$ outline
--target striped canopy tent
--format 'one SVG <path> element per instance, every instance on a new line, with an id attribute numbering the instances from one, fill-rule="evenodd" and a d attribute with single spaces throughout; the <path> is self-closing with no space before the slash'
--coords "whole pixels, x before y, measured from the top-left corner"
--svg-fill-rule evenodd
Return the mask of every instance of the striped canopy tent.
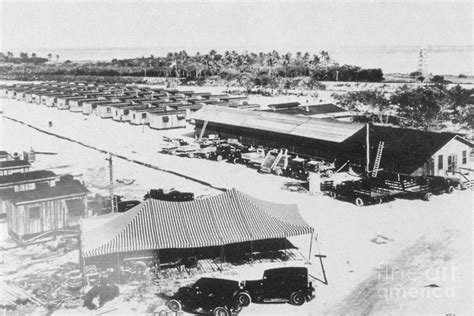
<path id="1" fill-rule="evenodd" d="M 124 213 L 111 216 L 99 223 L 87 225 L 87 221 L 83 223 L 82 234 L 82 254 L 84 258 L 123 252 L 178 248 L 194 248 L 220 246 L 236 243 L 268 239 L 281 238 L 313 233 L 314 229 L 305 222 L 300 215 L 296 205 L 284 205 L 263 201 L 233 189 L 223 193 L 209 198 L 186 202 L 173 202 L 150 199 Z"/>

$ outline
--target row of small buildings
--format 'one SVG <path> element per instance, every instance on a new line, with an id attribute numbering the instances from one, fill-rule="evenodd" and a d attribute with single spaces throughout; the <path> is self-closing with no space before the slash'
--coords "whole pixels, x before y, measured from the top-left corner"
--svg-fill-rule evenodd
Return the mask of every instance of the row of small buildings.
<path id="1" fill-rule="evenodd" d="M 183 91 L 171 89 L 104 84 L 102 85 L 77 82 L 68 83 L 58 82 L 47 82 L 38 84 L 4 85 L 0 87 L 0 97 L 51 107 L 55 107 L 60 110 L 67 110 L 85 115 L 94 115 L 104 119 L 110 119 L 121 122 L 127 122 L 134 125 L 147 125 L 155 129 L 167 129 L 185 127 L 187 121 L 192 113 L 198 110 L 205 104 L 213 104 L 221 106 L 248 107 L 245 96 L 236 96 L 224 94 L 213 94 L 205 92 Z"/>
<path id="2" fill-rule="evenodd" d="M 11 155 L 5 151 L 0 151 L 0 218 L 7 221 L 8 232 L 12 239 L 21 244 L 37 237 L 67 232 L 76 229 L 80 219 L 87 214 L 87 196 L 89 192 L 84 184 L 69 175 L 60 176 L 49 170 L 31 170 L 31 163 L 24 159 L 13 159 Z"/>

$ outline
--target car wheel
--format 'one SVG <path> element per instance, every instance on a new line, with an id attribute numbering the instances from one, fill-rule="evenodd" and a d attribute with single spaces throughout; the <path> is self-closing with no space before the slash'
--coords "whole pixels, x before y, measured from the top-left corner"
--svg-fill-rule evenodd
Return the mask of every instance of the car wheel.
<path id="1" fill-rule="evenodd" d="M 237 299 L 238 305 L 245 307 L 249 306 L 251 302 L 251 298 L 248 293 L 243 292 L 238 294 Z"/>
<path id="2" fill-rule="evenodd" d="M 335 173 L 334 172 L 333 170 L 329 170 L 327 171 L 326 172 L 326 176 L 329 177 L 333 177 L 331 176 Z"/>
<path id="3" fill-rule="evenodd" d="M 284 173 L 283 172 L 281 168 L 276 168 L 275 170 L 275 174 L 279 176 L 280 176 Z"/>
<path id="4" fill-rule="evenodd" d="M 216 307 L 213 311 L 213 315 L 216 316 L 230 316 L 230 312 L 224 307 Z"/>
<path id="5" fill-rule="evenodd" d="M 168 302 L 167 306 L 171 311 L 176 312 L 181 311 L 182 307 L 181 303 L 178 301 L 173 299 Z"/>
<path id="6" fill-rule="evenodd" d="M 237 164 L 239 162 L 239 158 L 233 158 L 232 160 L 233 164 Z"/>
<path id="7" fill-rule="evenodd" d="M 336 199 L 337 197 L 337 196 L 336 192 L 332 191 L 330 191 L 329 195 L 331 196 L 329 197 Z"/>
<path id="8" fill-rule="evenodd" d="M 218 161 L 222 161 L 223 160 L 223 156 L 221 155 L 217 155 L 216 160 Z"/>
<path id="9" fill-rule="evenodd" d="M 299 306 L 304 304 L 305 300 L 304 296 L 302 293 L 298 292 L 295 292 L 291 294 L 290 298 L 290 302 L 292 305 L 296 305 Z"/>
<path id="10" fill-rule="evenodd" d="M 231 308 L 231 313 L 233 314 L 237 314 L 241 312 L 243 308 L 244 307 L 238 304 L 235 305 L 235 306 Z"/>
<path id="11" fill-rule="evenodd" d="M 362 198 L 358 197 L 355 199 L 355 204 L 359 207 L 360 207 L 364 206 L 364 202 Z"/>
<path id="12" fill-rule="evenodd" d="M 429 201 L 431 200 L 433 194 L 431 192 L 427 192 L 426 194 L 425 192 L 424 199 L 424 200 Z"/>
<path id="13" fill-rule="evenodd" d="M 452 194 L 454 191 L 454 187 L 453 186 L 449 186 L 448 190 L 447 191 L 448 194 Z"/>
<path id="14" fill-rule="evenodd" d="M 190 158 L 194 158 L 194 153 L 188 153 L 188 157 Z"/>

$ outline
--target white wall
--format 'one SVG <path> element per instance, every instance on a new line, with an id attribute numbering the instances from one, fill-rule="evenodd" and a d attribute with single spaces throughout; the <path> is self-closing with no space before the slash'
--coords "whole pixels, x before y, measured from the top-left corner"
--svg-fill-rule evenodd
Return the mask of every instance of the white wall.
<path id="1" fill-rule="evenodd" d="M 456 163 L 457 171 L 459 170 L 459 167 L 472 168 L 472 165 L 470 159 L 470 155 L 471 147 L 464 143 L 455 138 L 454 138 L 433 155 L 432 158 L 434 161 L 434 175 L 441 176 L 446 176 L 446 172 L 448 169 L 448 156 L 453 154 L 457 155 L 457 159 Z M 439 156 L 442 155 L 442 159 L 443 163 L 442 169 L 439 169 L 438 166 Z M 463 164 L 462 159 L 462 151 L 466 151 L 466 162 L 467 163 Z"/>

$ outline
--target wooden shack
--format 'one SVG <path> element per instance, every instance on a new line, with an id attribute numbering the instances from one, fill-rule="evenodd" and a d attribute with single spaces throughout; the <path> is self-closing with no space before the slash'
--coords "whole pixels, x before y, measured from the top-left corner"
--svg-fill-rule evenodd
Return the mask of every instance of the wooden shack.
<path id="1" fill-rule="evenodd" d="M 148 123 L 149 123 L 150 128 L 157 129 L 163 129 L 184 128 L 186 125 L 186 110 L 174 110 L 172 111 L 160 111 L 150 112 Z"/>
<path id="2" fill-rule="evenodd" d="M 7 195 L 9 191 L 16 192 L 34 190 L 36 189 L 36 184 L 41 183 L 47 183 L 52 186 L 57 177 L 55 173 L 51 171 L 43 170 L 38 170 L 22 173 L 15 173 L 8 175 L 4 176 L 0 176 L 0 218 L 6 217 L 6 209 L 3 201 L 5 193 Z"/>
<path id="3" fill-rule="evenodd" d="M 77 229 L 80 219 L 86 216 L 87 212 L 86 204 L 87 202 L 86 198 L 88 191 L 80 182 L 69 177 L 62 177 L 60 181 L 56 182 L 54 186 L 46 184 L 38 184 L 35 190 L 16 192 L 10 192 L 4 197 L 7 214 L 7 222 L 9 235 L 20 244 L 40 235 L 45 235 L 58 234 L 68 232 L 72 229 Z"/>
<path id="4" fill-rule="evenodd" d="M 98 116 L 104 119 L 113 117 L 113 109 L 119 108 L 127 106 L 129 106 L 132 104 L 129 102 L 113 102 L 109 101 L 109 103 L 106 103 L 98 105 L 97 110 L 95 113 Z"/>

